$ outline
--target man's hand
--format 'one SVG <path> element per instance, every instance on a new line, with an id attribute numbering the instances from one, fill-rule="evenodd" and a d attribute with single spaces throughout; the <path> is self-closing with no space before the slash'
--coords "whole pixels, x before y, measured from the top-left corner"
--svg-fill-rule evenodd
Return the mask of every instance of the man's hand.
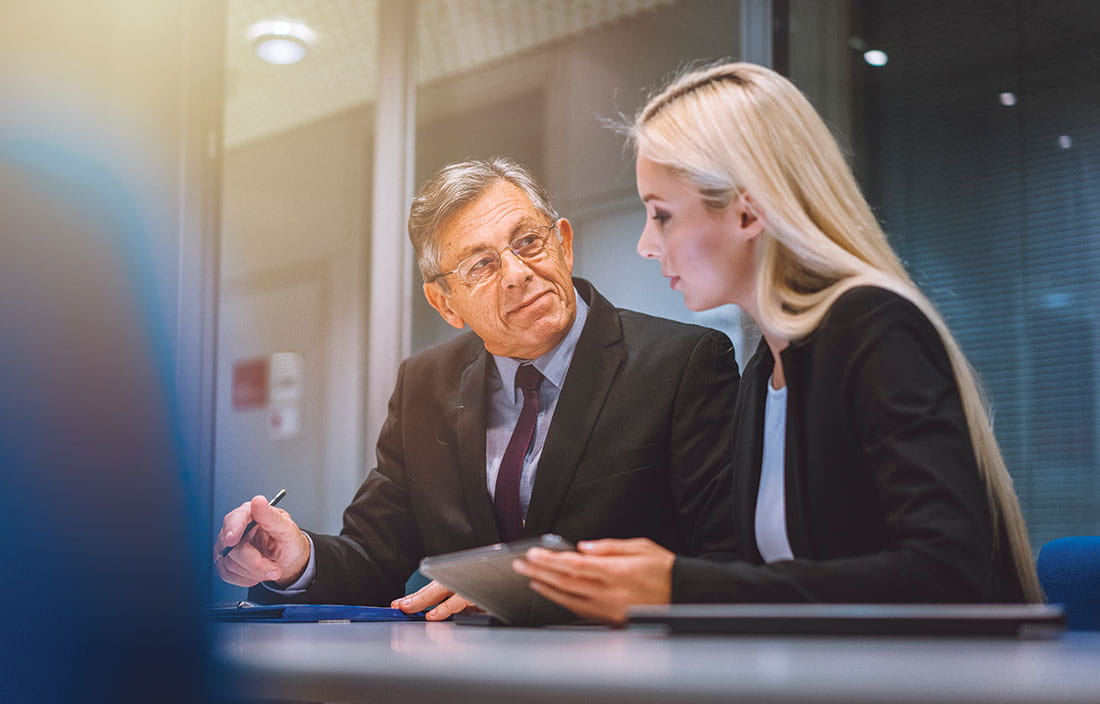
<path id="1" fill-rule="evenodd" d="M 515 560 L 512 565 L 516 571 L 531 578 L 531 588 L 582 617 L 611 624 L 625 624 L 627 607 L 631 605 L 669 603 L 671 596 L 671 575 L 675 554 L 647 539 L 638 538 L 626 540 L 610 539 L 578 543 L 578 552 L 562 552 L 536 548 L 529 549 L 524 558 Z"/>
<path id="2" fill-rule="evenodd" d="M 408 614 L 416 613 L 435 606 L 432 610 L 427 612 L 425 616 L 428 621 L 439 621 L 468 609 L 478 609 L 464 598 L 445 588 L 436 581 L 432 581 L 417 591 L 392 602 L 390 607 L 397 608 Z"/>
<path id="3" fill-rule="evenodd" d="M 309 541 L 286 511 L 269 505 L 265 497 L 257 496 L 226 515 L 214 547 L 215 566 L 220 577 L 225 581 L 236 586 L 251 587 L 263 581 L 271 581 L 281 588 L 290 585 L 302 575 L 308 562 L 310 551 Z M 256 524 L 243 543 L 238 544 L 248 522 L 256 520 Z M 221 553 L 226 546 L 235 546 L 230 553 L 222 558 Z"/>

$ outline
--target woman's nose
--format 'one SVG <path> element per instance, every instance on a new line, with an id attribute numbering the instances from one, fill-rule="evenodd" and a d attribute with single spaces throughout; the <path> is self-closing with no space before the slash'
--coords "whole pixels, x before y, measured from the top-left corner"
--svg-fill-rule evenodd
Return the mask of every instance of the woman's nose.
<path id="1" fill-rule="evenodd" d="M 651 228 L 647 225 L 643 230 L 639 238 L 636 248 L 637 253 L 644 258 L 659 258 L 659 251 L 656 245 L 656 239 L 651 233 Z"/>

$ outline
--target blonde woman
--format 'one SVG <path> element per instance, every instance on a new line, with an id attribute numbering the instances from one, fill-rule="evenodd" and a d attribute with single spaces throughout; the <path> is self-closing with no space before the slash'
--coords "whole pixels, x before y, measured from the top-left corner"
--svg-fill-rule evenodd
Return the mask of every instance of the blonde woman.
<path id="1" fill-rule="evenodd" d="M 740 560 L 724 564 L 678 556 L 644 539 L 580 543 L 578 553 L 529 552 L 514 568 L 532 579 L 532 588 L 582 616 L 611 623 L 623 622 L 628 605 L 678 602 L 1012 602 L 1041 600 L 1024 522 L 971 369 L 939 314 L 909 278 L 867 205 L 830 132 L 802 94 L 787 79 L 759 65 L 732 63 L 687 73 L 649 100 L 629 130 L 636 149 L 637 185 L 648 216 L 637 252 L 660 263 L 663 273 L 693 311 L 735 302 L 754 319 L 763 333 L 762 343 L 745 369 L 735 413 L 734 520 Z"/>

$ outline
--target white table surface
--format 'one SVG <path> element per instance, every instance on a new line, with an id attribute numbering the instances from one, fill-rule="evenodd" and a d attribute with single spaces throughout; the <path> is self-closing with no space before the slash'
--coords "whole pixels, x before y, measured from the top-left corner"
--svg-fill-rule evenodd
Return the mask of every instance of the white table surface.
<path id="1" fill-rule="evenodd" d="M 563 627 L 528 629 L 437 623 L 402 622 L 310 624 L 227 623 L 215 625 L 217 652 L 235 692 L 254 698 L 334 702 L 694 702 L 988 702 L 1100 702 L 1100 633 L 1068 632 L 1055 639 L 835 637 L 747 636 L 672 636 L 650 628 Z"/>

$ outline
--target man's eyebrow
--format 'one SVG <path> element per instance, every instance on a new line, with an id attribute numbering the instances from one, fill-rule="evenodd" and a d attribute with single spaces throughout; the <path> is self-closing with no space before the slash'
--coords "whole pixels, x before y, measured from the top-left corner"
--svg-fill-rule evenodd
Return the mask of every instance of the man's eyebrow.
<path id="1" fill-rule="evenodd" d="M 462 262 L 468 257 L 478 253 L 491 250 L 492 247 L 484 243 L 479 244 L 471 244 L 464 247 L 457 252 L 457 258 L 458 262 Z"/>
<path id="2" fill-rule="evenodd" d="M 538 222 L 536 218 L 533 218 L 529 220 L 526 219 L 518 221 L 512 228 L 511 237 L 513 239 L 539 226 Z"/>

